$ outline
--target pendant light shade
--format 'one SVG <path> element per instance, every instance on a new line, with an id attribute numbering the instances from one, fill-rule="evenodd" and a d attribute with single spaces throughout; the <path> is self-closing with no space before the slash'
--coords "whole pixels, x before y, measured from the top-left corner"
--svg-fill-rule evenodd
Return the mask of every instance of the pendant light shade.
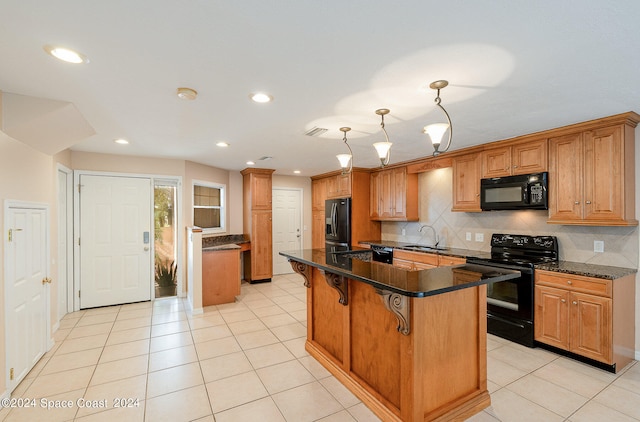
<path id="1" fill-rule="evenodd" d="M 440 91 L 448 85 L 448 81 L 444 80 L 439 80 L 431 83 L 429 88 L 437 90 L 437 95 L 434 101 L 439 108 L 443 111 L 448 123 L 439 123 L 427 125 L 423 128 L 423 132 L 429 136 L 434 147 L 433 155 L 436 156 L 443 152 L 445 152 L 450 148 L 452 137 L 452 127 L 451 120 L 448 113 L 441 104 Z M 441 142 L 448 129 L 449 134 L 446 146 L 442 149 L 440 149 Z"/>
<path id="2" fill-rule="evenodd" d="M 342 170 L 342 174 L 347 174 L 351 172 L 353 167 L 352 160 L 352 151 L 347 141 L 346 133 L 352 129 L 349 127 L 342 127 L 338 129 L 344 133 L 343 140 L 345 144 L 349 150 L 349 154 L 340 154 L 336 155 L 336 156 L 340 163 Z"/>
<path id="3" fill-rule="evenodd" d="M 386 140 L 385 142 L 378 142 L 373 144 L 373 145 L 377 152 L 379 158 L 381 162 L 381 168 L 389 164 L 390 156 L 390 149 L 392 145 L 387 134 L 384 123 L 384 116 L 391 111 L 388 109 L 379 109 L 375 111 L 376 114 L 381 116 L 381 128 Z"/>

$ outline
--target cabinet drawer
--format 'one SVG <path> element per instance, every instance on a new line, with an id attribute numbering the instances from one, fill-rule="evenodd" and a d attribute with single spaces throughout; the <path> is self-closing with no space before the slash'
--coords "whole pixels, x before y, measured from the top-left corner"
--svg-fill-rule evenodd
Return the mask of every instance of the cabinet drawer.
<path id="1" fill-rule="evenodd" d="M 457 265 L 464 264 L 466 263 L 466 259 L 464 258 L 448 256 L 440 255 L 439 258 L 439 266 L 452 266 Z"/>
<path id="2" fill-rule="evenodd" d="M 536 284 L 544 285 L 561 288 L 567 290 L 592 294 L 607 297 L 612 297 L 612 280 L 596 278 L 560 273 L 551 272 L 540 270 L 536 270 L 535 275 Z"/>
<path id="3" fill-rule="evenodd" d="M 430 265 L 434 266 L 438 266 L 438 255 L 434 254 L 427 253 L 413 252 L 404 250 L 394 249 L 393 253 L 394 259 L 396 258 L 404 260 L 412 261 Z"/>
<path id="4" fill-rule="evenodd" d="M 413 261 L 403 259 L 399 259 L 395 257 L 393 259 L 393 266 L 406 269 L 411 270 L 414 268 Z"/>

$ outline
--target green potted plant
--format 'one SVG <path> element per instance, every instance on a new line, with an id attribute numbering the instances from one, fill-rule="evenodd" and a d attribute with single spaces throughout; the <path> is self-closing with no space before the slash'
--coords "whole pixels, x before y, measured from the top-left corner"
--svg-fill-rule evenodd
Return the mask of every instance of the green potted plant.
<path id="1" fill-rule="evenodd" d="M 164 261 L 157 259 L 155 263 L 155 279 L 156 297 L 172 296 L 176 296 L 177 278 L 177 267 L 174 260 L 170 264 L 168 260 Z"/>

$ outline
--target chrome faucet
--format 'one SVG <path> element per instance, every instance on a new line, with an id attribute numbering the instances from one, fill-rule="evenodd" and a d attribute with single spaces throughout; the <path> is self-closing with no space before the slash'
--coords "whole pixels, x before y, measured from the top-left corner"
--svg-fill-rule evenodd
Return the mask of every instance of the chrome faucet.
<path id="1" fill-rule="evenodd" d="M 421 225 L 419 232 L 422 232 L 425 227 L 431 229 L 433 233 L 434 240 L 435 242 L 434 247 L 437 248 L 439 243 L 439 239 L 437 234 L 433 226 L 429 225 Z"/>

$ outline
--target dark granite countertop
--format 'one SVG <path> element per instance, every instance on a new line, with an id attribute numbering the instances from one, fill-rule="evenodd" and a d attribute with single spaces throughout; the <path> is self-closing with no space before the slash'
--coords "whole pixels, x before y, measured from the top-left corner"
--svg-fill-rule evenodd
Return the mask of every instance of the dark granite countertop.
<path id="1" fill-rule="evenodd" d="M 341 252 L 331 252 L 324 249 L 313 249 L 279 252 L 290 260 L 310 265 L 325 271 L 369 284 L 376 288 L 389 291 L 411 297 L 423 297 L 435 295 L 466 288 L 520 277 L 521 272 L 479 265 L 467 264 L 423 270 L 409 270 L 391 265 L 372 261 L 370 257 L 370 249 L 352 247 L 351 251 Z"/>
<path id="2" fill-rule="evenodd" d="M 569 274 L 606 279 L 615 279 L 623 277 L 629 274 L 636 273 L 637 269 L 609 266 L 591 264 L 566 261 L 560 261 L 556 263 L 546 264 L 539 264 L 534 267 L 537 269 L 551 271 Z M 360 241 L 361 244 L 375 245 L 420 252 L 429 253 L 466 258 L 473 258 L 490 259 L 491 253 L 464 249 L 450 248 L 443 250 L 427 250 L 415 247 L 416 243 L 389 241 Z"/>
<path id="3" fill-rule="evenodd" d="M 213 247 L 220 247 L 224 246 L 226 250 L 231 248 L 226 246 L 237 245 L 250 242 L 246 236 L 242 234 L 234 234 L 232 235 L 212 236 L 202 237 L 202 247 L 203 251 Z"/>
<path id="4" fill-rule="evenodd" d="M 226 250 L 241 249 L 241 245 L 240 247 L 239 245 L 234 243 L 229 243 L 231 244 L 225 244 L 216 246 L 204 247 L 202 249 L 203 252 L 209 252 Z"/>
<path id="5" fill-rule="evenodd" d="M 637 272 L 637 269 L 609 266 L 597 265 L 585 263 L 581 263 L 566 261 L 560 261 L 556 263 L 542 264 L 536 265 L 536 269 L 590 277 L 614 280 Z"/>

